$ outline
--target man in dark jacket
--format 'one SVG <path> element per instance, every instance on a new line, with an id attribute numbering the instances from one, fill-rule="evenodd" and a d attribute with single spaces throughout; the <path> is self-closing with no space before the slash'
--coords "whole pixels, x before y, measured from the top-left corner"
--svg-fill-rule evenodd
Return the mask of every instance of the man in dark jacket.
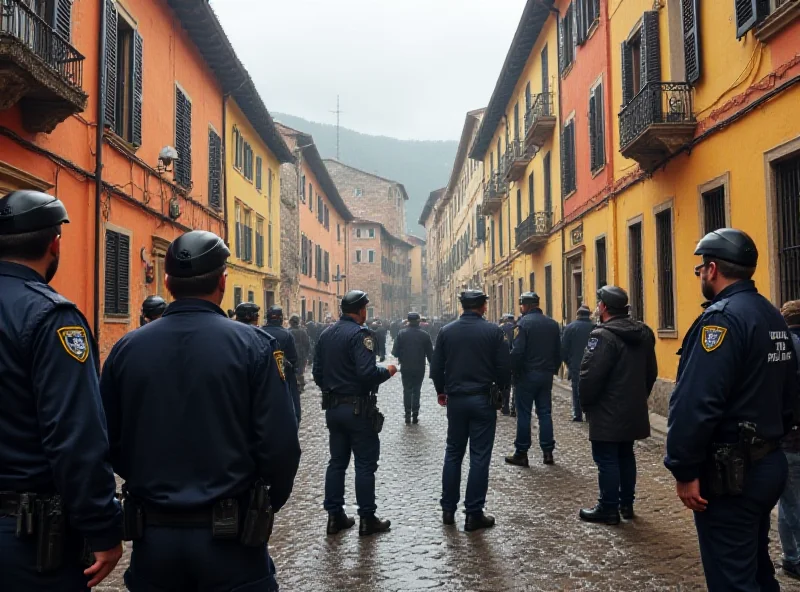
<path id="1" fill-rule="evenodd" d="M 515 320 L 514 315 L 510 313 L 505 313 L 501 319 L 500 326 L 505 335 L 510 347 L 513 342 L 513 332 L 515 325 Z M 512 385 L 509 385 L 503 392 L 502 415 L 510 415 L 513 408 L 513 400 L 511 396 L 512 392 Z"/>
<path id="2" fill-rule="evenodd" d="M 370 326 L 375 336 L 376 342 L 376 354 L 379 358 L 379 362 L 384 362 L 386 354 L 386 346 L 387 330 L 380 319 L 375 319 L 371 326 Z"/>
<path id="3" fill-rule="evenodd" d="M 577 312 L 577 318 L 564 329 L 561 345 L 562 349 L 562 358 L 567 365 L 572 386 L 572 394 L 573 422 L 583 422 L 583 415 L 579 397 L 579 379 L 580 367 L 583 356 L 590 334 L 594 327 L 591 321 L 589 307 L 581 306 Z"/>
<path id="4" fill-rule="evenodd" d="M 408 315 L 409 326 L 400 331 L 393 345 L 392 355 L 398 358 L 401 368 L 401 375 L 404 391 L 405 421 L 407 425 L 411 423 L 413 413 L 413 423 L 417 425 L 420 405 L 420 393 L 425 373 L 425 365 L 426 359 L 430 364 L 433 353 L 433 346 L 429 335 L 420 326 L 420 314 L 411 311 Z"/>
<path id="5" fill-rule="evenodd" d="M 296 374 L 299 392 L 304 392 L 305 382 L 305 378 L 304 374 L 309 358 L 311 350 L 311 345 L 310 338 L 306 329 L 300 325 L 300 317 L 296 314 L 292 314 L 289 320 L 289 330 L 294 338 L 297 352 L 297 362 L 298 366 Z"/>
<path id="6" fill-rule="evenodd" d="M 593 509 L 582 509 L 579 514 L 582 520 L 607 524 L 620 524 L 620 512 L 625 519 L 634 519 L 633 504 L 635 495 L 636 467 L 633 442 L 650 437 L 648 398 L 657 377 L 657 364 L 655 352 L 655 336 L 647 325 L 630 317 L 628 311 L 628 297 L 623 289 L 613 286 L 605 286 L 598 291 L 598 316 L 600 323 L 590 334 L 580 368 L 579 392 L 582 406 L 588 418 L 593 457 L 598 467 L 600 495 L 598 504 Z"/>
<path id="7" fill-rule="evenodd" d="M 267 323 L 262 329 L 276 339 L 278 344 L 278 351 L 283 353 L 282 363 L 284 364 L 286 372 L 286 379 L 292 399 L 298 426 L 301 420 L 301 410 L 297 377 L 298 356 L 294 339 L 292 335 L 283 325 L 283 308 L 278 305 L 273 305 L 267 310 L 266 317 Z"/>

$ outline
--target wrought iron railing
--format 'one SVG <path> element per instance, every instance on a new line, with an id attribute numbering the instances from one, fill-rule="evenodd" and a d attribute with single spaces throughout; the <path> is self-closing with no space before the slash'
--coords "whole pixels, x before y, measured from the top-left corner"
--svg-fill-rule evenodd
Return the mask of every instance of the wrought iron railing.
<path id="1" fill-rule="evenodd" d="M 489 180 L 484 184 L 484 201 L 491 199 L 501 198 L 508 192 L 508 185 L 501 177 L 499 172 L 495 171 L 492 174 Z"/>
<path id="2" fill-rule="evenodd" d="M 525 127 L 527 133 L 539 117 L 550 116 L 554 115 L 553 104 L 553 93 L 541 93 L 536 95 L 534 100 L 527 112 L 525 118 Z"/>
<path id="3" fill-rule="evenodd" d="M 546 212 L 540 211 L 532 214 L 518 225 L 516 229 L 516 245 L 518 248 L 527 240 L 535 236 L 547 236 L 550 232 L 553 226 L 552 222 L 553 218 L 552 212 Z"/>
<path id="4" fill-rule="evenodd" d="M 693 112 L 691 87 L 688 83 L 665 82 L 649 82 L 622 110 L 619 115 L 620 131 L 620 143 L 622 150 L 643 133 L 650 125 L 664 123 L 691 123 L 696 121 Z"/>
<path id="5" fill-rule="evenodd" d="M 504 177 L 507 174 L 514 162 L 527 156 L 523 142 L 519 140 L 512 140 L 507 146 L 503 158 L 503 168 L 501 172 Z"/>
<path id="6" fill-rule="evenodd" d="M 28 48 L 51 69 L 57 73 L 72 86 L 78 89 L 82 89 L 82 78 L 84 57 L 51 27 L 21 0 L 0 0 L 0 39 L 10 38 Z"/>

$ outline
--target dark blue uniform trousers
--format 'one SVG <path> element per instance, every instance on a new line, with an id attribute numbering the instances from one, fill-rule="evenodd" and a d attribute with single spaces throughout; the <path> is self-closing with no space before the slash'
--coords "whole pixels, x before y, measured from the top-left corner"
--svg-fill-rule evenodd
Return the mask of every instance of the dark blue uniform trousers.
<path id="1" fill-rule="evenodd" d="M 355 487 L 359 516 L 373 516 L 377 507 L 375 501 L 375 473 L 377 469 L 380 452 L 380 444 L 379 437 L 372 427 L 371 420 L 362 413 L 357 416 L 353 414 L 353 404 L 345 404 L 326 411 L 326 421 L 329 432 L 330 459 L 326 474 L 324 508 L 332 515 L 344 510 L 345 473 L 350 462 L 351 452 L 355 458 Z"/>
<path id="2" fill-rule="evenodd" d="M 572 413 L 573 419 L 583 420 L 583 414 L 579 396 L 579 388 L 580 368 L 575 369 L 570 369 L 569 372 L 571 381 L 572 395 Z"/>
<path id="3" fill-rule="evenodd" d="M 459 501 L 462 463 L 468 442 L 470 450 L 470 465 L 465 498 L 465 509 L 467 514 L 481 512 L 485 505 L 490 465 L 495 436 L 497 413 L 491 404 L 487 395 L 456 395 L 448 396 L 447 408 L 448 428 L 446 448 L 442 479 L 442 491 L 441 506 L 443 510 L 455 512 Z"/>
<path id="4" fill-rule="evenodd" d="M 417 416 L 419 412 L 420 404 L 421 387 L 424 380 L 424 372 L 415 372 L 403 370 L 401 374 L 404 394 L 404 398 L 405 416 L 412 415 Z"/>
<path id="5" fill-rule="evenodd" d="M 610 509 L 617 509 L 621 504 L 630 506 L 634 503 L 637 472 L 633 441 L 623 442 L 591 441 L 592 452 L 593 458 L 598 468 L 598 477 L 600 493 L 599 502 Z"/>
<path id="6" fill-rule="evenodd" d="M 41 574 L 36 572 L 36 551 L 34 539 L 21 540 L 16 538 L 16 517 L 0 517 L 0 589 L 4 592 L 88 592 L 87 583 L 89 579 L 83 575 L 83 568 L 80 563 L 80 555 L 83 547 L 82 542 L 75 537 L 70 537 L 65 550 L 64 566 L 53 572 Z"/>
<path id="7" fill-rule="evenodd" d="M 275 577 L 275 569 L 266 547 L 245 547 L 235 540 L 226 541 L 214 540 L 210 528 L 185 527 L 146 527 L 143 538 L 134 542 L 130 565 L 124 576 L 126 586 L 132 592 L 274 592 L 279 589 Z"/>
<path id="8" fill-rule="evenodd" d="M 709 592 L 771 592 L 780 590 L 769 551 L 770 515 L 783 490 L 788 472 L 786 459 L 783 451 L 777 450 L 754 464 L 746 478 L 744 490 L 742 496 L 705 497 L 708 501 L 707 510 L 694 514 L 703 565 Z"/>
<path id="9" fill-rule="evenodd" d="M 539 424 L 539 443 L 542 451 L 547 452 L 552 451 L 555 447 L 552 417 L 552 396 L 553 374 L 535 371 L 527 374 L 517 379 L 516 384 L 515 398 L 517 415 L 517 429 L 515 445 L 517 453 L 526 454 L 531 446 L 531 416 L 534 405 Z"/>

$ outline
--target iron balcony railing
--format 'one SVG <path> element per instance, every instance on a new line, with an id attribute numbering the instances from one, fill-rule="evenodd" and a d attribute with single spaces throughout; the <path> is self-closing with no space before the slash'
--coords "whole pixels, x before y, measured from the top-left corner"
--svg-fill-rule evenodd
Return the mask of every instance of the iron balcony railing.
<path id="1" fill-rule="evenodd" d="M 518 225 L 516 229 L 516 244 L 517 248 L 530 239 L 534 237 L 544 237 L 548 236 L 552 228 L 552 221 L 553 217 L 552 212 L 539 211 L 532 214 Z"/>
<path id="2" fill-rule="evenodd" d="M 626 148 L 650 126 L 656 124 L 683 123 L 691 123 L 695 122 L 693 111 L 691 87 L 688 83 L 666 82 L 649 82 L 622 110 L 619 115 L 620 131 L 620 143 L 621 149 Z"/>
<path id="3" fill-rule="evenodd" d="M 50 68 L 76 89 L 82 90 L 82 78 L 84 57 L 21 0 L 0 0 L 0 41 L 10 39 L 25 46 L 31 51 Z"/>
<path id="4" fill-rule="evenodd" d="M 553 107 L 553 92 L 537 94 L 532 104 L 528 110 L 525 117 L 525 126 L 526 134 L 534 124 L 539 117 L 551 116 L 554 114 Z"/>
<path id="5" fill-rule="evenodd" d="M 501 177 L 499 172 L 493 172 L 489 181 L 486 182 L 484 188 L 484 200 L 491 199 L 501 198 L 508 192 L 508 185 Z"/>
<path id="6" fill-rule="evenodd" d="M 526 154 L 522 140 L 517 139 L 512 141 L 506 146 L 506 150 L 503 156 L 503 169 L 500 173 L 504 176 L 506 175 L 515 161 L 526 157 Z"/>

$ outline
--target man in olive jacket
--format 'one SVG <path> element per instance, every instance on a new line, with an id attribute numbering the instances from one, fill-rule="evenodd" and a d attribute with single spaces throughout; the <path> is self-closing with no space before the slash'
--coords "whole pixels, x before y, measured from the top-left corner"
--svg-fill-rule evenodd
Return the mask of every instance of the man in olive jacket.
<path id="1" fill-rule="evenodd" d="M 581 405 L 588 418 L 593 457 L 598 468 L 600 496 L 598 505 L 591 509 L 582 509 L 579 516 L 582 520 L 607 524 L 620 524 L 620 515 L 629 520 L 634 518 L 633 505 L 635 495 L 636 469 L 634 442 L 650 436 L 648 398 L 657 377 L 657 363 L 655 353 L 655 336 L 647 325 L 630 317 L 628 311 L 628 297 L 623 289 L 613 286 L 605 286 L 598 291 L 597 315 L 601 322 L 590 334 L 580 369 L 579 393 Z"/>

